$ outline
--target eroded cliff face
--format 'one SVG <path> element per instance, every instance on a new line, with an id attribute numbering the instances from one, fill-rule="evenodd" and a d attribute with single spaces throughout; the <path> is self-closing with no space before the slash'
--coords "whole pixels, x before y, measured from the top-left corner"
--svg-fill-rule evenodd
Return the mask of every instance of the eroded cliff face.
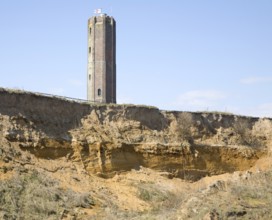
<path id="1" fill-rule="evenodd" d="M 196 180 L 204 176 L 249 169 L 260 158 L 268 154 L 272 141 L 272 120 L 246 117 L 216 113 L 197 113 L 161 111 L 153 107 L 125 105 L 92 105 L 37 95 L 32 93 L 18 92 L 0 89 L 0 143 L 3 147 L 1 154 L 7 161 L 11 160 L 11 153 L 13 159 L 23 163 L 35 163 L 35 160 L 57 160 L 63 158 L 72 162 L 81 169 L 89 173 L 110 177 L 117 172 L 139 169 L 141 166 L 167 172 L 170 177 L 178 177 L 192 180 Z"/>

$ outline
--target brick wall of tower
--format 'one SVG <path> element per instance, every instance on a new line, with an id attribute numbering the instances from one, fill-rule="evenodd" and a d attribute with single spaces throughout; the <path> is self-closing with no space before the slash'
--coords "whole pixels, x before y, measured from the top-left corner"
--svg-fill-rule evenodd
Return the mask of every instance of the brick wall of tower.
<path id="1" fill-rule="evenodd" d="M 88 100 L 93 102 L 110 103 L 116 103 L 116 37 L 115 22 L 113 18 L 105 15 L 99 15 L 89 19 L 88 24 L 88 73 L 87 77 L 88 83 Z"/>

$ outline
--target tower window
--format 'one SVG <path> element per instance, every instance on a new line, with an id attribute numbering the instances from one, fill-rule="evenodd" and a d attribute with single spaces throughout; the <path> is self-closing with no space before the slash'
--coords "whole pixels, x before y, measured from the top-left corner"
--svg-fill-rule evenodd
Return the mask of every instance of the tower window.
<path id="1" fill-rule="evenodd" d="M 89 30 L 90 36 L 92 32 L 92 28 L 90 28 Z"/>
<path id="2" fill-rule="evenodd" d="M 89 53 L 91 53 L 91 47 L 89 47 Z"/>
<path id="3" fill-rule="evenodd" d="M 89 75 L 89 80 L 91 80 L 91 75 Z"/>
<path id="4" fill-rule="evenodd" d="M 101 96 L 101 89 L 98 89 L 98 96 Z"/>

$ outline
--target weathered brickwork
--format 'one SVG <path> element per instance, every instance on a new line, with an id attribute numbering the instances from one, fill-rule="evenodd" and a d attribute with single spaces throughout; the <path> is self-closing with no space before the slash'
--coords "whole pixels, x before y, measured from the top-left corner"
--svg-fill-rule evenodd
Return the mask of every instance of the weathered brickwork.
<path id="1" fill-rule="evenodd" d="M 112 17 L 102 14 L 97 16 L 91 17 L 88 21 L 88 57 L 87 92 L 87 96 L 88 100 L 92 102 L 107 103 L 116 103 L 116 26 L 115 21 Z"/>

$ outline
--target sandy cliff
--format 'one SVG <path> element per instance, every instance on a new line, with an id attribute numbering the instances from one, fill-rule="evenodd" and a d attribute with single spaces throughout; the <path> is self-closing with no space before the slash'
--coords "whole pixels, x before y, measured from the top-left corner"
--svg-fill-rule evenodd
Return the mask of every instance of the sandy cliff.
<path id="1" fill-rule="evenodd" d="M 80 175 L 96 175 L 116 182 L 117 176 L 122 174 L 126 175 L 130 172 L 142 171 L 147 168 L 162 173 L 164 177 L 176 184 L 176 178 L 182 179 L 192 182 L 204 177 L 237 171 L 245 171 L 254 166 L 260 159 L 265 158 L 269 155 L 272 139 L 272 119 L 245 117 L 222 113 L 197 113 L 161 111 L 154 107 L 127 105 L 93 105 L 30 93 L 0 89 L 0 165 L 4 171 L 0 178 L 5 179 L 19 166 L 29 169 L 36 166 L 45 171 L 57 173 L 64 169 L 71 170 L 71 176 L 74 171 Z M 142 202 L 137 200 L 127 201 L 138 210 L 144 210 Z M 119 203 L 124 202 L 121 197 Z M 65 217 L 69 214 L 61 213 Z"/>

